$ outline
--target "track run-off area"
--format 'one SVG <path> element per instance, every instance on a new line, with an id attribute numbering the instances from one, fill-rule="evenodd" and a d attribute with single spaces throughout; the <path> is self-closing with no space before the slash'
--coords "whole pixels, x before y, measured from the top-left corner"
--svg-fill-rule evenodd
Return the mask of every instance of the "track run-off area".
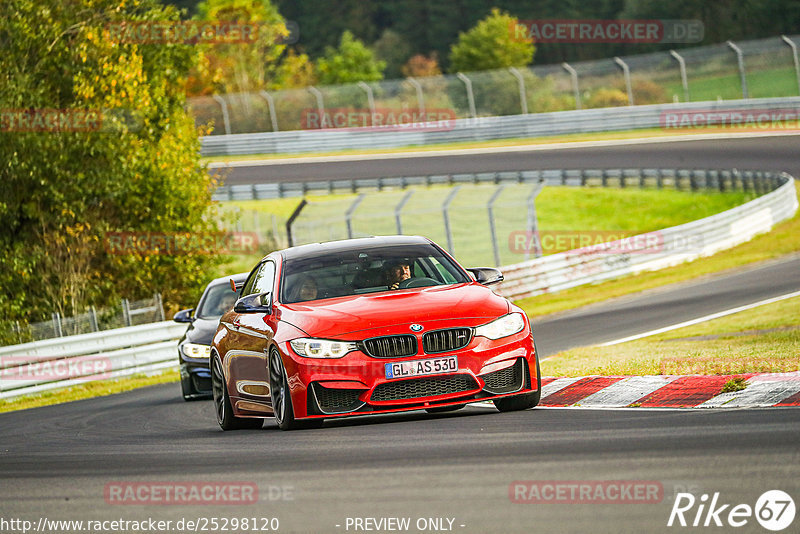
<path id="1" fill-rule="evenodd" d="M 455 413 L 432 415 L 419 412 L 328 421 L 322 429 L 282 433 L 270 420 L 259 430 L 223 432 L 217 427 L 211 401 L 183 402 L 177 383 L 64 404 L 0 414 L 0 507 L 2 519 L 23 519 L 38 527 L 40 520 L 172 520 L 169 532 L 204 531 L 185 528 L 188 521 L 207 525 L 206 532 L 222 532 L 223 517 L 230 532 L 462 532 L 466 533 L 730 531 L 729 510 L 746 504 L 752 512 L 736 532 L 765 532 L 755 516 L 760 495 L 779 489 L 800 501 L 800 408 L 739 409 L 545 408 L 502 414 L 483 406 L 470 406 Z M 259 183 L 283 179 L 288 181 L 551 168 L 662 167 L 778 170 L 800 176 L 800 136 L 765 137 L 661 142 L 457 155 L 236 166 L 226 183 Z M 605 343 L 800 290 L 800 257 L 793 256 L 601 303 L 532 324 L 543 357 L 567 348 Z M 171 504 L 150 491 L 146 498 L 122 504 L 112 491 L 136 485 L 150 489 L 190 484 L 253 489 L 244 501 L 222 491 L 209 500 Z M 682 516 L 690 526 L 697 516 L 699 527 L 667 526 L 675 507 L 685 509 Z M 675 502 L 684 491 L 697 495 L 697 503 Z M 252 518 L 248 528 L 231 529 L 233 519 Z M 707 510 L 728 507 L 709 519 Z M 20 532 L 0 523 L 1 532 Z M 796 532 L 799 518 L 784 532 Z M 79 531 L 74 523 L 71 528 L 51 532 Z"/>

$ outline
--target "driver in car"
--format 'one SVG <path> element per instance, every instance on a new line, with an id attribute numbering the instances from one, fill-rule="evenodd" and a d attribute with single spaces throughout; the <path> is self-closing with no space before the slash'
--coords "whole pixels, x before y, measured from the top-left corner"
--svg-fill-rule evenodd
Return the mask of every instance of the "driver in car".
<path id="1" fill-rule="evenodd" d="M 409 260 L 399 259 L 401 260 L 395 260 L 387 263 L 385 273 L 389 289 L 394 290 L 399 289 L 399 286 L 402 281 L 407 280 L 411 278 L 411 269 Z"/>

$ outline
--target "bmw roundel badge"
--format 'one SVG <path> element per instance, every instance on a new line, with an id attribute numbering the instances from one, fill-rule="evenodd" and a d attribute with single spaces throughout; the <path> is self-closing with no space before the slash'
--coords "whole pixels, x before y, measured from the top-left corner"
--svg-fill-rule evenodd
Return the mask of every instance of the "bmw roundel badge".
<path id="1" fill-rule="evenodd" d="M 423 326 L 419 324 L 411 324 L 410 327 L 411 330 L 415 332 L 419 332 L 423 330 Z"/>

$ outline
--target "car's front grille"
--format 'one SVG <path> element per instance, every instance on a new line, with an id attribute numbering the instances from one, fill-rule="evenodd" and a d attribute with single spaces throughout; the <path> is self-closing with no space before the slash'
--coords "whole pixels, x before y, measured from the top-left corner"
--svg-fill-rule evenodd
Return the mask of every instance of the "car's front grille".
<path id="1" fill-rule="evenodd" d="M 378 358 L 390 358 L 410 356 L 417 353 L 417 344 L 415 336 L 406 334 L 402 335 L 385 336 L 366 339 L 360 343 L 362 351 L 370 356 Z"/>
<path id="2" fill-rule="evenodd" d="M 313 383 L 312 388 L 320 411 L 326 414 L 343 413 L 353 411 L 361 407 L 364 403 L 358 400 L 358 396 L 365 390 L 349 389 L 342 389 L 326 388 L 317 383 Z"/>
<path id="3" fill-rule="evenodd" d="M 484 389 L 490 393 L 499 394 L 515 392 L 522 388 L 523 372 L 522 367 L 524 360 L 520 358 L 514 365 L 481 376 L 485 383 Z"/>
<path id="4" fill-rule="evenodd" d="M 390 401 L 442 395 L 468 391 L 476 389 L 477 385 L 474 379 L 469 375 L 462 374 L 447 377 L 423 378 L 405 380 L 380 384 L 375 389 L 371 397 L 371 401 Z"/>
<path id="5" fill-rule="evenodd" d="M 452 351 L 460 349 L 468 345 L 472 337 L 472 328 L 452 328 L 428 332 L 423 335 L 423 348 L 426 353 L 435 353 Z"/>

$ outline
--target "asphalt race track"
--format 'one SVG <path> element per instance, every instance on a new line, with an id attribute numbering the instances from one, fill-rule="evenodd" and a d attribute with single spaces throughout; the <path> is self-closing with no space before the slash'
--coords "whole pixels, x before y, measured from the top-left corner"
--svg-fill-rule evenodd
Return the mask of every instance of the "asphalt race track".
<path id="1" fill-rule="evenodd" d="M 762 493 L 779 488 L 800 501 L 800 410 L 794 408 L 697 410 L 545 408 L 506 414 L 475 405 L 451 414 L 412 413 L 330 421 L 320 430 L 282 432 L 269 420 L 262 429 L 222 433 L 216 425 L 210 401 L 183 403 L 177 383 L 112 396 L 0 415 L 0 532 L 22 532 L 3 525 L 2 520 L 92 520 L 172 520 L 171 532 L 203 531 L 176 528 L 176 521 L 218 518 L 256 518 L 259 528 L 267 524 L 259 518 L 279 518 L 278 532 L 394 532 L 363 519 L 410 518 L 409 532 L 518 533 L 729 531 L 728 512 L 739 503 L 753 507 Z M 800 258 L 794 257 L 604 303 L 534 324 L 540 350 L 546 355 L 569 346 L 607 341 L 800 289 Z M 248 504 L 108 504 L 104 492 L 108 485 L 132 482 L 171 483 L 188 481 L 256 484 L 259 502 Z M 619 486 L 643 484 L 660 488 L 656 499 L 648 503 L 633 497 L 607 504 L 596 502 L 514 503 L 516 481 L 560 482 L 613 481 Z M 741 165 L 724 159 L 768 149 L 775 155 L 773 166 L 761 159 L 746 167 L 788 169 L 796 165 L 797 137 L 726 145 L 704 144 L 691 150 L 710 159 L 680 165 L 706 167 Z M 724 527 L 686 528 L 667 526 L 676 493 L 685 491 L 710 497 L 719 492 L 717 506 L 730 505 L 718 516 Z M 669 160 L 617 159 L 608 156 L 609 166 L 658 166 Z M 546 167 L 575 167 L 583 151 L 549 162 Z M 765 532 L 754 516 L 736 532 Z M 699 502 L 684 514 L 689 525 L 696 518 Z M 798 519 L 784 532 L 797 532 Z M 76 531 L 51 528 L 48 532 Z M 356 518 L 364 528 L 354 528 Z"/>
<path id="2" fill-rule="evenodd" d="M 224 181 L 229 185 L 279 182 L 288 182 L 465 173 L 546 169 L 651 168 L 714 168 L 727 169 L 785 171 L 796 177 L 800 176 L 800 135 L 768 137 L 652 142 L 595 147 L 584 146 L 555 149 L 542 148 L 534 150 L 505 152 L 501 149 L 487 153 L 475 154 L 431 156 L 420 155 L 388 159 L 337 160 L 309 163 L 275 163 L 248 166 L 244 161 L 232 168 Z"/>

